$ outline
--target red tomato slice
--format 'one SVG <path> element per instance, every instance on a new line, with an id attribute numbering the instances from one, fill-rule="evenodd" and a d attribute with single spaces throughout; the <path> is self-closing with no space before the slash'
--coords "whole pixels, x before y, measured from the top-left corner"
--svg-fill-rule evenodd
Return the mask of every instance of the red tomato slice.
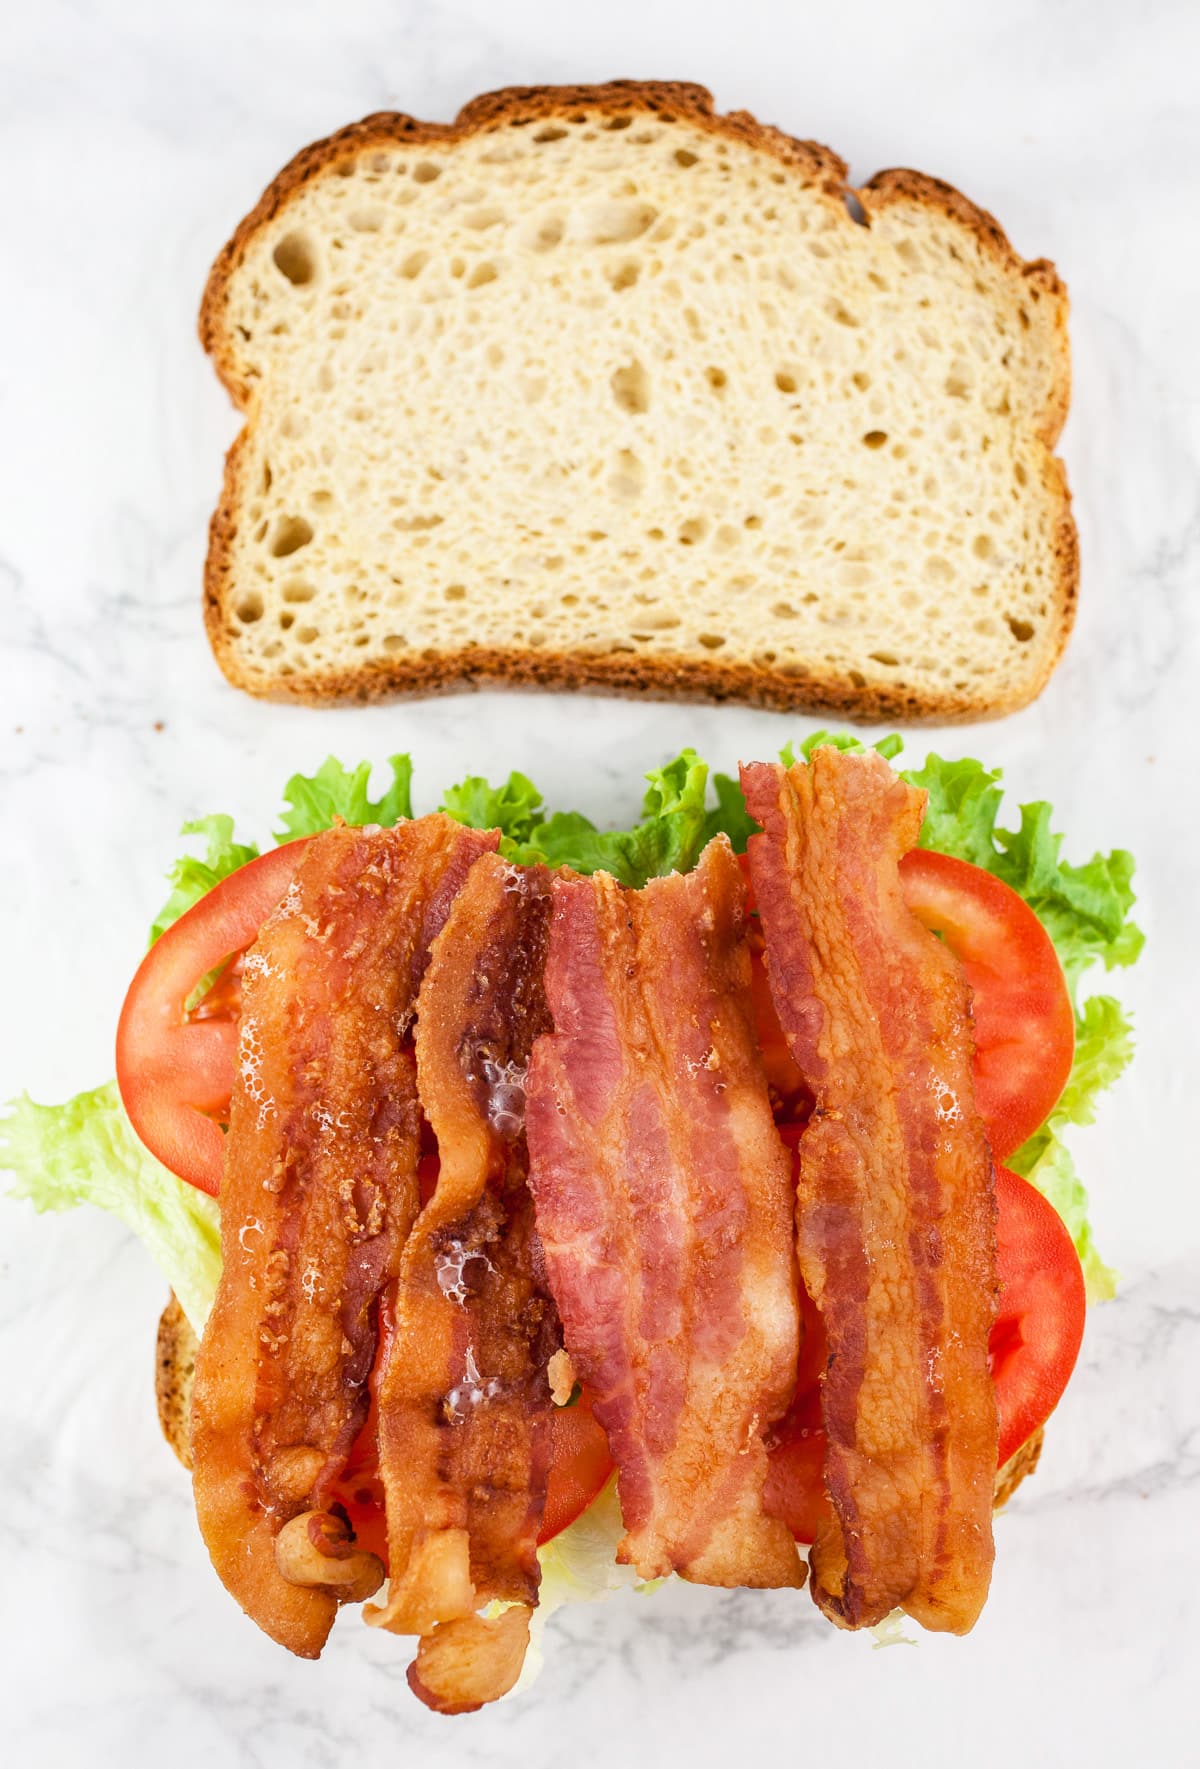
<path id="1" fill-rule="evenodd" d="M 993 1378 L 1000 1415 L 999 1463 L 1003 1465 L 1050 1415 L 1063 1394 L 1076 1363 L 1082 1341 L 1087 1303 L 1083 1272 L 1069 1232 L 1055 1208 L 1027 1181 L 998 1164 L 996 1168 L 998 1274 L 1001 1286 L 998 1313 L 990 1343 Z"/>
<path id="2" fill-rule="evenodd" d="M 997 1318 L 990 1338 L 990 1361 L 999 1414 L 998 1466 L 1003 1466 L 1051 1414 L 1067 1386 L 1081 1345 L 1086 1307 L 1083 1273 L 1069 1233 L 1052 1205 L 1030 1184 L 999 1165 L 996 1169 L 998 1275 L 1001 1287 Z M 813 1304 L 802 1291 L 805 1332 L 795 1398 L 777 1429 L 770 1453 L 766 1494 L 767 1510 L 786 1521 L 798 1541 L 811 1542 L 828 1505 L 823 1485 L 824 1434 L 821 1422 L 818 1377 L 828 1354 Z"/>
<path id="3" fill-rule="evenodd" d="M 976 1102 L 986 1124 L 994 1155 L 1002 1158 L 1015 1151 L 1046 1119 L 1066 1084 L 1074 1056 L 1074 1017 L 1066 982 L 1053 943 L 1035 913 L 1012 889 L 990 873 L 961 860 L 925 850 L 913 850 L 900 861 L 900 872 L 906 903 L 923 924 L 940 934 L 959 959 L 973 991 L 976 1049 L 974 1071 Z"/>
<path id="4" fill-rule="evenodd" d="M 606 1434 L 594 1417 L 592 1410 L 593 1397 L 585 1386 L 572 1405 L 555 1409 L 552 1419 L 553 1441 L 552 1460 L 539 1545 L 546 1543 L 575 1521 L 596 1497 L 610 1476 L 614 1466 L 608 1447 Z"/>
<path id="5" fill-rule="evenodd" d="M 189 1011 L 188 1002 L 205 977 L 251 945 L 264 921 L 283 897 L 305 844 L 297 840 L 253 860 L 221 882 L 162 935 L 145 956 L 128 991 L 118 1025 L 116 1053 L 118 1085 L 126 1111 L 139 1138 L 161 1162 L 185 1180 L 215 1197 L 220 1187 L 223 1141 L 220 1121 L 229 1106 L 238 1036 L 239 989 L 232 987 L 228 968 L 200 1004 Z"/>

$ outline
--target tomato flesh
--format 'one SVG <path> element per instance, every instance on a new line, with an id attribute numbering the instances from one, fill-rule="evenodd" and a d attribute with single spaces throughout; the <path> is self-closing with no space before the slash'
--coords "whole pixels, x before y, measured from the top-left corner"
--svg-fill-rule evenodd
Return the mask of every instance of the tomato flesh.
<path id="1" fill-rule="evenodd" d="M 139 1138 L 160 1161 L 181 1178 L 214 1196 L 219 1192 L 224 1147 L 220 1121 L 228 1111 L 238 1039 L 239 992 L 225 974 L 195 1010 L 188 1005 L 204 978 L 249 947 L 288 887 L 305 844 L 298 840 L 270 851 L 227 877 L 172 925 L 147 952 L 128 991 L 118 1026 L 116 1046 L 117 1079 L 124 1107 Z"/>
<path id="2" fill-rule="evenodd" d="M 908 906 L 923 924 L 940 934 L 959 959 L 972 990 L 976 1052 L 974 1067 L 975 1099 L 995 1155 L 1002 1159 L 1015 1151 L 1047 1119 L 1068 1080 L 1074 1055 L 1074 1016 L 1067 985 L 1052 941 L 1033 910 L 1003 880 L 966 862 L 927 850 L 913 850 L 899 863 L 902 886 Z"/>
<path id="3" fill-rule="evenodd" d="M 542 1525 L 538 1540 L 540 1545 L 551 1540 L 580 1516 L 598 1495 L 610 1476 L 614 1466 L 605 1432 L 593 1415 L 593 1395 L 585 1385 L 571 1405 L 555 1409 L 552 1418 L 552 1458 Z"/>
<path id="4" fill-rule="evenodd" d="M 1028 1182 L 998 1164 L 995 1171 L 997 1204 L 997 1266 L 1001 1288 L 997 1319 L 991 1337 L 992 1372 L 1000 1416 L 999 1463 L 1006 1463 L 1053 1411 L 1069 1382 L 1082 1343 L 1087 1302 L 1083 1272 L 1070 1235 L 1056 1209 Z"/>

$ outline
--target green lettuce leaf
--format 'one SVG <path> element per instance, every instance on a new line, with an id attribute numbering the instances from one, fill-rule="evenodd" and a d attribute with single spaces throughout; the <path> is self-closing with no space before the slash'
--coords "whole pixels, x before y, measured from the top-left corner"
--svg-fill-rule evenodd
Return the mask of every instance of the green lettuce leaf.
<path id="1" fill-rule="evenodd" d="M 501 853 L 523 864 L 542 862 L 552 866 L 566 865 L 585 875 L 604 869 L 626 886 L 641 887 L 651 878 L 675 871 L 688 872 L 695 864 L 709 834 L 710 816 L 707 807 L 708 767 L 689 748 L 662 768 L 649 771 L 640 821 L 627 830 L 601 831 L 581 813 L 558 812 L 531 826 L 522 838 L 502 840 Z"/>
<path id="2" fill-rule="evenodd" d="M 387 758 L 393 780 L 379 801 L 372 801 L 368 795 L 372 763 L 363 761 L 352 773 L 333 757 L 328 757 L 313 776 L 293 775 L 283 790 L 288 809 L 283 813 L 275 839 L 280 843 L 325 830 L 338 818 L 351 825 L 377 824 L 388 827 L 412 815 L 411 794 L 412 761 L 406 753 Z"/>
<path id="3" fill-rule="evenodd" d="M 759 825 L 748 813 L 739 783 L 736 779 L 722 773 L 715 773 L 711 780 L 717 800 L 717 807 L 708 813 L 703 834 L 705 843 L 719 833 L 724 833 L 730 841 L 735 853 L 745 853 L 749 838 L 759 830 Z"/>
<path id="4" fill-rule="evenodd" d="M 544 801 L 540 792 L 524 774 L 514 771 L 500 788 L 493 788 L 484 777 L 470 776 L 444 794 L 439 808 L 460 823 L 472 828 L 484 830 L 499 829 L 503 838 L 513 845 L 520 845 L 530 840 Z"/>
<path id="5" fill-rule="evenodd" d="M 835 733 L 823 729 L 809 735 L 797 746 L 789 740 L 780 752 L 780 759 L 785 767 L 791 767 L 797 759 L 809 762 L 816 749 L 824 747 L 833 748 L 843 753 L 859 754 L 866 753 L 868 746 L 855 736 L 848 733 Z M 887 760 L 891 760 L 903 750 L 903 739 L 897 734 L 890 734 L 870 747 Z"/>
<path id="6" fill-rule="evenodd" d="M 114 1082 L 55 1106 L 39 1106 L 25 1094 L 11 1104 L 10 1115 L 0 1120 L 0 1169 L 10 1169 L 17 1178 L 10 1195 L 30 1200 L 38 1211 L 61 1211 L 86 1202 L 113 1213 L 139 1237 L 173 1289 L 196 1331 L 200 1332 L 211 1307 L 222 1268 L 217 1203 L 175 1176 L 152 1157 L 136 1136 L 124 1112 Z"/>
<path id="7" fill-rule="evenodd" d="M 1011 1169 L 1032 1182 L 1052 1202 L 1070 1230 L 1083 1266 L 1089 1301 L 1109 1299 L 1116 1293 L 1116 1274 L 1100 1259 L 1088 1220 L 1088 1196 L 1061 1135 L 1069 1125 L 1087 1125 L 1095 1120 L 1097 1095 L 1115 1081 L 1133 1057 L 1132 1028 L 1119 1002 L 1109 996 L 1090 996 L 1077 1015 L 1075 1059 L 1068 1082 L 1049 1119 L 1007 1162 Z"/>
<path id="8" fill-rule="evenodd" d="M 207 843 L 203 860 L 187 854 L 175 861 L 167 876 L 172 886 L 171 892 L 152 924 L 148 944 L 153 945 L 160 935 L 220 881 L 259 854 L 259 848 L 253 844 L 243 844 L 234 840 L 234 823 L 231 817 L 219 813 L 183 823 L 180 834 L 201 834 Z"/>
<path id="9" fill-rule="evenodd" d="M 654 1588 L 641 1585 L 633 1568 L 616 1562 L 616 1551 L 625 1533 L 614 1476 L 573 1523 L 537 1551 L 542 1574 L 538 1604 L 531 1619 L 530 1642 L 520 1677 L 511 1694 L 522 1695 L 539 1676 L 543 1667 L 543 1639 L 547 1621 L 555 1611 L 569 1604 L 602 1600 L 621 1590 Z"/>

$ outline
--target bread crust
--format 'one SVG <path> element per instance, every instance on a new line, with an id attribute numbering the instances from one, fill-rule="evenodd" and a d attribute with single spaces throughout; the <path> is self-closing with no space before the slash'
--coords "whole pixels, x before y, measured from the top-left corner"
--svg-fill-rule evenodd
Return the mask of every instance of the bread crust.
<path id="1" fill-rule="evenodd" d="M 198 1338 L 173 1292 L 159 1320 L 157 1334 L 155 1388 L 158 1417 L 163 1434 L 181 1465 L 190 1472 L 192 1468 L 191 1427 L 191 1402 Z"/>
<path id="2" fill-rule="evenodd" d="M 881 720 L 964 722 L 1004 716 L 1035 700 L 1061 658 L 1074 623 L 1079 581 L 1078 540 L 1063 463 L 1049 454 L 1044 487 L 1055 510 L 1052 639 L 1022 690 L 999 698 L 981 688 L 940 695 L 806 671 L 669 656 L 482 648 L 447 650 L 432 658 L 396 656 L 355 667 L 286 678 L 248 667 L 237 653 L 227 625 L 231 550 L 242 493 L 244 430 L 228 452 L 220 499 L 211 520 L 204 576 L 204 623 L 217 663 L 230 684 L 260 698 L 311 705 L 358 703 L 500 686 L 531 687 L 703 702 L 735 701 L 777 710 L 830 711 L 864 724 Z M 680 121 L 770 155 L 839 206 L 859 204 L 866 224 L 894 203 L 927 207 L 963 226 L 1004 272 L 1026 282 L 1031 302 L 1047 302 L 1052 316 L 1054 377 L 1035 434 L 1051 451 L 1065 422 L 1070 396 L 1067 292 L 1050 261 L 1020 259 L 996 219 L 942 180 L 904 168 L 882 170 L 857 191 L 847 184 L 847 163 L 820 143 L 796 139 L 744 112 L 716 113 L 711 92 L 696 83 L 619 80 L 603 84 L 505 88 L 473 98 L 450 124 L 427 122 L 401 113 L 377 112 L 303 149 L 277 174 L 220 252 L 207 279 L 199 316 L 199 338 L 236 407 L 248 412 L 254 401 L 254 387 L 239 373 L 235 348 L 223 324 L 228 288 L 252 241 L 305 187 L 339 159 L 397 145 L 450 145 L 476 133 L 590 112 L 602 115 L 646 114 Z"/>
<path id="3" fill-rule="evenodd" d="M 994 1509 L 999 1510 L 1007 1505 L 1019 1487 L 1037 1469 L 1044 1442 L 1044 1427 L 1039 1427 L 1033 1434 L 998 1471 L 994 1499 Z"/>

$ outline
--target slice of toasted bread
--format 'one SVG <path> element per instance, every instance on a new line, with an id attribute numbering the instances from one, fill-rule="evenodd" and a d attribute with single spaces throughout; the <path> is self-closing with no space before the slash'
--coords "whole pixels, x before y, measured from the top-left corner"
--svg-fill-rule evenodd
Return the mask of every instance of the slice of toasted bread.
<path id="1" fill-rule="evenodd" d="M 189 1471 L 193 1468 L 190 1424 L 192 1391 L 198 1342 L 196 1334 L 173 1292 L 160 1318 L 157 1334 L 155 1392 L 159 1422 L 165 1438 L 182 1466 Z"/>
<path id="2" fill-rule="evenodd" d="M 998 1510 L 1006 1506 L 1024 1480 L 1034 1473 L 1039 1463 L 1044 1441 L 1044 1427 L 1039 1427 L 1032 1435 L 997 1472 L 994 1507 Z"/>
<path id="3" fill-rule="evenodd" d="M 379 114 L 303 151 L 277 178 L 216 260 L 202 306 L 201 337 L 247 423 L 229 456 L 205 574 L 208 633 L 228 679 L 253 693 L 314 702 L 505 681 L 829 708 L 860 718 L 970 718 L 1012 710 L 1039 692 L 1062 649 L 1073 618 L 1078 556 L 1063 468 L 1052 453 L 1069 401 L 1065 292 L 1050 263 L 1022 263 L 994 221 L 945 184 L 911 171 L 886 171 L 852 192 L 838 156 L 737 114 L 716 116 L 708 92 L 687 84 L 507 90 L 473 101 L 450 126 Z"/>

